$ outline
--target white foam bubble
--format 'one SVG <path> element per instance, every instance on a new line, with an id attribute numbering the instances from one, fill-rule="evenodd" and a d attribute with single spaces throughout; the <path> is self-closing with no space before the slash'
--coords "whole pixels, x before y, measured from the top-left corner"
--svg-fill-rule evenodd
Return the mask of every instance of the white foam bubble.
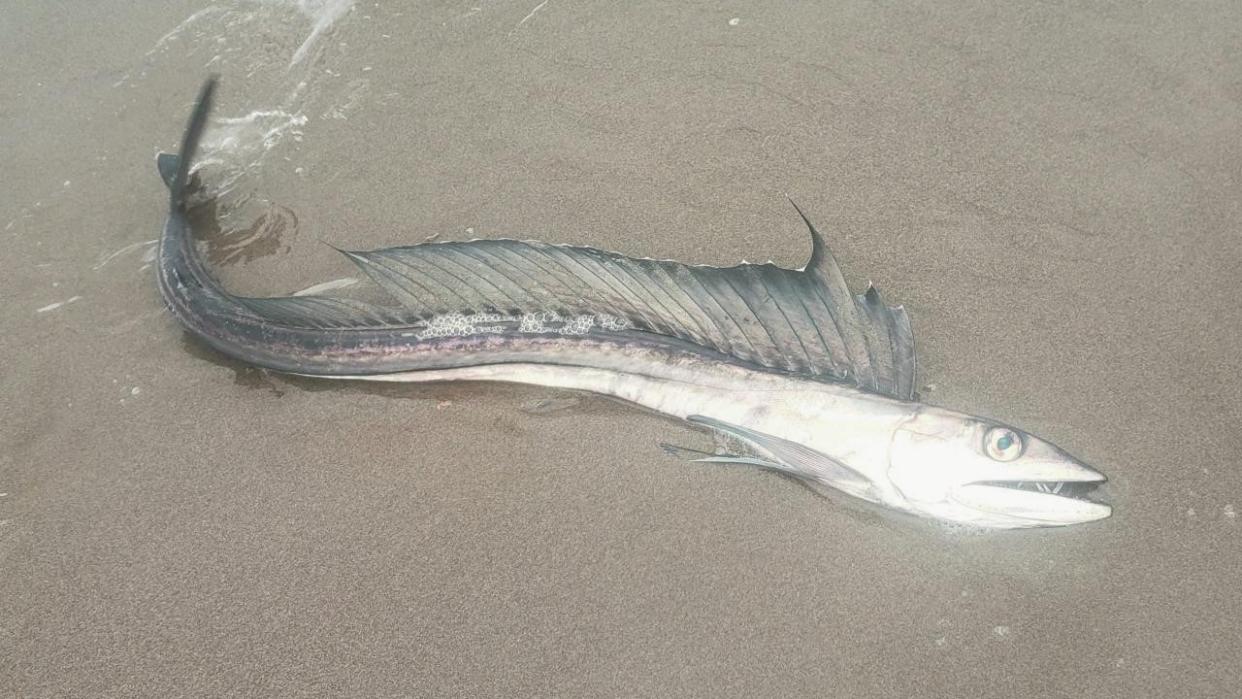
<path id="1" fill-rule="evenodd" d="M 499 332 L 503 330 L 503 326 L 494 324 L 513 321 L 512 317 L 491 313 L 478 313 L 467 315 L 459 313 L 449 313 L 436 316 L 429 320 L 426 328 L 415 335 L 419 340 L 443 337 L 462 337 L 480 334 Z"/>
<path id="2" fill-rule="evenodd" d="M 607 314 L 578 314 L 566 317 L 554 311 L 537 311 L 514 316 L 491 313 L 462 314 L 458 313 L 443 314 L 431 318 L 424 329 L 412 335 L 420 339 L 453 336 L 464 336 L 503 332 L 517 323 L 516 332 L 528 334 L 552 334 L 570 336 L 586 335 L 597 326 L 610 330 L 623 330 L 632 326 L 625 319 Z"/>

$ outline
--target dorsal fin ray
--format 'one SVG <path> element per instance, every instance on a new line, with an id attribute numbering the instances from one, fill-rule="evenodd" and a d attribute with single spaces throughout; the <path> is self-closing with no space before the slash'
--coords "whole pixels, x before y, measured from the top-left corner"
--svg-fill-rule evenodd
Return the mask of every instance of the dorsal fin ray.
<path id="1" fill-rule="evenodd" d="M 903 309 L 887 306 L 873 286 L 861 294 L 852 294 L 822 235 L 799 208 L 812 240 L 812 253 L 804 270 L 790 270 L 767 264 L 743 264 L 731 267 L 692 266 L 673 261 L 641 259 L 592 248 L 503 239 L 431 243 L 344 254 L 391 295 L 398 307 L 366 311 L 352 306 L 333 307 L 326 318 L 327 305 L 290 302 L 278 314 L 283 322 L 296 321 L 301 313 L 307 325 L 341 327 L 373 327 L 381 317 L 400 324 L 426 324 L 443 315 L 487 314 L 496 327 L 523 328 L 523 315 L 594 318 L 586 327 L 607 328 L 688 342 L 749 363 L 829 381 L 851 383 L 864 390 L 905 400 L 914 398 L 915 352 L 909 321 Z M 251 305 L 255 311 L 276 312 L 275 298 Z"/>
<path id="2" fill-rule="evenodd" d="M 812 252 L 805 271 L 813 276 L 816 283 L 815 293 L 834 321 L 838 335 L 842 340 L 847 355 L 846 359 L 853 373 L 853 379 L 860 387 L 879 392 L 879 386 L 864 332 L 864 318 L 853 296 L 850 292 L 837 262 L 821 234 L 799 206 L 790 200 L 795 209 L 807 227 L 812 239 Z"/>

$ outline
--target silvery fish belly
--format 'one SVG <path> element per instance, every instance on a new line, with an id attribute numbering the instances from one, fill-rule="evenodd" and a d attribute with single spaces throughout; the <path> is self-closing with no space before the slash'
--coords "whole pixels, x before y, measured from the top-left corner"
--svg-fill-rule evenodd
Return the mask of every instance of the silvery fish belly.
<path id="1" fill-rule="evenodd" d="M 722 268 L 636 258 L 591 248 L 504 239 L 436 243 L 343 253 L 392 298 L 386 305 L 328 296 L 257 298 L 229 294 L 212 276 L 196 250 L 187 215 L 190 173 L 197 144 L 206 125 L 215 82 L 205 83 L 178 155 L 161 154 L 157 165 L 170 191 L 170 207 L 160 244 L 158 282 L 168 308 L 190 333 L 224 354 L 275 371 L 330 378 L 394 381 L 494 380 L 582 390 L 614 396 L 699 425 L 744 446 L 732 454 L 672 449 L 697 461 L 762 467 L 901 512 L 978 527 L 1017 528 L 1074 524 L 1106 518 L 1111 509 L 1084 496 L 1105 478 L 1044 440 L 997 422 L 915 402 L 915 350 L 909 319 L 902 308 L 886 305 L 874 287 L 853 295 L 821 235 L 804 215 L 813 246 L 810 260 L 801 271 L 754 263 Z"/>

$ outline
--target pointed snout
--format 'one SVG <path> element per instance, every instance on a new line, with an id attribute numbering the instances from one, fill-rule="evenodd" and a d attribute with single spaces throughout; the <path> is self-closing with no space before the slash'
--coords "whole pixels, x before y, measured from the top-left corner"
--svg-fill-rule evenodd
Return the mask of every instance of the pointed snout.
<path id="1" fill-rule="evenodd" d="M 1004 481 L 1025 481 L 1083 483 L 1101 483 L 1108 480 L 1103 474 L 1075 461 L 1066 455 L 1059 454 L 1054 458 L 1024 458 L 1009 468 L 1005 468 L 1005 464 L 998 464 L 994 474 L 989 474 L 987 480 Z"/>
<path id="2" fill-rule="evenodd" d="M 1100 520 L 1111 516 L 1111 506 L 1069 494 L 1075 489 L 1065 484 L 1099 484 L 1107 480 L 1103 474 L 1077 462 L 1057 449 L 1050 459 L 1034 455 L 1020 460 L 1010 472 L 991 475 L 987 478 L 961 485 L 954 489 L 952 497 L 962 505 L 1003 518 L 1006 526 L 1015 528 L 1070 525 Z"/>
<path id="3" fill-rule="evenodd" d="M 1111 516 L 1111 507 L 1102 503 L 1040 491 L 1025 490 L 990 484 L 977 483 L 961 486 L 955 489 L 953 496 L 959 503 L 978 511 L 995 515 L 1008 526 L 1012 528 L 1068 525 L 1100 520 Z"/>

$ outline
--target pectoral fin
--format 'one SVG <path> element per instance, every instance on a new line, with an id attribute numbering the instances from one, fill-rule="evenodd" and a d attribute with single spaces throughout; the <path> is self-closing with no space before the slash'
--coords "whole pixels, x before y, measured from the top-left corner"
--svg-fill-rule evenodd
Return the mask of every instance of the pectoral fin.
<path id="1" fill-rule="evenodd" d="M 708 461 L 730 460 L 724 463 L 748 463 L 799 477 L 806 480 L 830 485 L 852 495 L 866 499 L 875 499 L 875 492 L 870 480 L 844 463 L 802 445 L 754 430 L 701 415 L 693 415 L 686 418 L 689 422 L 705 426 L 742 440 L 771 457 L 771 461 L 754 457 L 715 456 L 695 460 Z"/>
<path id="2" fill-rule="evenodd" d="M 660 443 L 661 448 L 670 455 L 684 458 L 692 462 L 755 466 L 780 472 L 784 474 L 790 474 L 790 470 L 782 464 L 752 456 L 743 456 L 728 454 L 718 454 L 664 443 Z"/>
<path id="3" fill-rule="evenodd" d="M 742 456 L 730 454 L 718 454 L 664 443 L 660 443 L 661 448 L 669 455 L 682 458 L 695 463 L 708 463 L 732 466 L 744 466 L 755 467 L 766 470 L 806 488 L 817 496 L 824 497 L 824 484 L 807 479 L 803 474 L 792 470 L 783 464 L 753 456 Z"/>

